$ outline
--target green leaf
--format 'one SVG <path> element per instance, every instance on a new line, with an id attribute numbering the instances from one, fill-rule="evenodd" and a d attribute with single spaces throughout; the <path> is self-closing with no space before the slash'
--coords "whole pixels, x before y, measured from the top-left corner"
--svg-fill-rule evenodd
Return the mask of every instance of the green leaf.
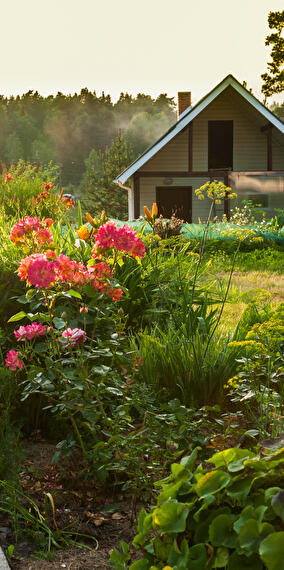
<path id="1" fill-rule="evenodd" d="M 271 534 L 274 530 L 273 526 L 268 523 L 259 524 L 255 519 L 248 519 L 243 525 L 239 533 L 238 539 L 241 548 L 250 554 L 257 552 L 262 539 Z"/>
<path id="2" fill-rule="evenodd" d="M 66 324 L 64 320 L 60 318 L 54 317 L 53 320 L 53 322 L 55 326 L 58 330 L 60 330 L 66 327 Z"/>
<path id="3" fill-rule="evenodd" d="M 249 450 L 237 448 L 231 448 L 214 454 L 209 460 L 208 458 L 207 462 L 214 463 L 216 467 L 228 466 L 230 463 L 246 458 L 250 458 L 255 456 L 255 453 Z"/>
<path id="4" fill-rule="evenodd" d="M 186 520 L 188 515 L 189 509 L 183 503 L 173 502 L 165 502 L 159 507 L 154 510 L 153 515 L 153 521 L 158 528 L 162 532 L 173 533 L 184 532 L 186 525 Z"/>
<path id="5" fill-rule="evenodd" d="M 284 570 L 284 531 L 273 533 L 266 537 L 261 543 L 259 548 L 259 552 L 261 559 L 267 567 L 268 570 Z"/>
<path id="6" fill-rule="evenodd" d="M 227 566 L 229 558 L 229 552 L 227 548 L 222 547 L 218 547 L 217 550 L 216 555 L 214 559 L 212 568 L 223 568 L 226 566 Z"/>
<path id="7" fill-rule="evenodd" d="M 239 501 L 243 501 L 248 495 L 250 491 L 252 484 L 254 480 L 253 478 L 245 478 L 239 479 L 239 478 L 236 480 L 233 479 L 232 483 L 226 490 L 226 494 L 234 499 Z"/>
<path id="8" fill-rule="evenodd" d="M 75 298 L 82 299 L 82 298 L 81 294 L 77 291 L 72 289 L 69 289 L 67 292 L 68 295 L 70 295 Z"/>
<path id="9" fill-rule="evenodd" d="M 230 556 L 228 564 L 228 570 L 247 570 L 245 569 L 254 570 L 263 570 L 263 566 L 261 562 L 255 555 L 248 557 L 244 555 L 240 555 L 236 552 L 235 552 Z"/>
<path id="10" fill-rule="evenodd" d="M 26 317 L 27 317 L 27 313 L 23 311 L 21 311 L 11 317 L 7 322 L 15 322 L 21 320 Z"/>
<path id="11" fill-rule="evenodd" d="M 186 456 L 181 459 L 180 464 L 185 468 L 191 471 L 194 466 L 198 455 L 198 451 L 202 449 L 200 447 L 196 447 L 189 456 Z"/>
<path id="12" fill-rule="evenodd" d="M 189 568 L 192 570 L 205 570 L 207 563 L 207 552 L 206 548 L 204 544 L 197 544 L 189 548 L 188 555 L 189 563 L 187 567 L 185 568 Z"/>
<path id="13" fill-rule="evenodd" d="M 129 568 L 129 570 L 149 570 L 149 562 L 145 559 L 144 558 L 134 562 Z"/>
<path id="14" fill-rule="evenodd" d="M 212 545 L 217 546 L 223 546 L 231 548 L 235 547 L 237 540 L 237 536 L 234 531 L 233 524 L 233 516 L 226 514 L 221 514 L 214 518 L 209 528 L 209 538 Z"/>
<path id="15" fill-rule="evenodd" d="M 198 481 L 195 487 L 195 490 L 199 497 L 202 498 L 207 496 L 218 492 L 229 484 L 231 480 L 231 476 L 223 471 L 210 471 L 201 477 Z"/>
<path id="16" fill-rule="evenodd" d="M 250 519 L 254 519 L 258 522 L 261 523 L 265 512 L 268 508 L 262 505 L 256 508 L 255 507 L 251 505 L 247 505 L 242 511 L 239 518 L 235 521 L 234 525 L 233 525 L 236 532 L 239 533 L 239 532 L 246 521 Z"/>
<path id="17" fill-rule="evenodd" d="M 266 504 L 268 504 L 270 505 L 273 498 L 279 491 L 281 491 L 283 490 L 279 487 L 271 487 L 267 489 L 266 488 L 264 496 Z"/>

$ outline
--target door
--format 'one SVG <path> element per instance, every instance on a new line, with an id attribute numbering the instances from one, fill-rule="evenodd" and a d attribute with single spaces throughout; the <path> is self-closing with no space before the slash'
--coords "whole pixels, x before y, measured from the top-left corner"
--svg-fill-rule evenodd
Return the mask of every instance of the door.
<path id="1" fill-rule="evenodd" d="M 170 218 L 174 214 L 177 218 L 182 219 L 187 222 L 191 222 L 192 218 L 192 187 L 188 186 L 171 186 L 169 187 L 156 187 L 156 199 L 159 215 L 162 214 L 164 218 Z"/>

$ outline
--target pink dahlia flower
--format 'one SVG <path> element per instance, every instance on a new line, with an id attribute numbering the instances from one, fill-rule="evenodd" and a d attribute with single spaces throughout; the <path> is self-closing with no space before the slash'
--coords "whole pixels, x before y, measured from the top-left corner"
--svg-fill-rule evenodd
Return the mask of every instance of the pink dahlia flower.
<path id="1" fill-rule="evenodd" d="M 5 364 L 10 370 L 22 369 L 23 367 L 23 362 L 20 360 L 18 352 L 14 350 L 10 350 L 6 355 L 6 359 Z"/>
<path id="2" fill-rule="evenodd" d="M 41 258 L 37 258 L 31 261 L 28 266 L 27 271 L 27 278 L 30 284 L 38 288 L 46 288 L 50 286 L 55 280 L 55 270 L 54 263 L 49 261 L 44 256 Z"/>
<path id="3" fill-rule="evenodd" d="M 14 334 L 17 340 L 19 341 L 32 340 L 33 338 L 37 338 L 45 334 L 47 329 L 45 329 L 47 328 L 40 323 L 35 322 L 31 324 L 26 326 L 21 326 L 16 330 L 14 330 Z"/>
<path id="4" fill-rule="evenodd" d="M 86 342 L 86 332 L 81 329 L 77 328 L 71 329 L 72 328 L 67 328 L 64 332 L 63 330 L 61 342 L 64 347 L 68 346 L 69 345 L 74 346 L 81 343 Z"/>

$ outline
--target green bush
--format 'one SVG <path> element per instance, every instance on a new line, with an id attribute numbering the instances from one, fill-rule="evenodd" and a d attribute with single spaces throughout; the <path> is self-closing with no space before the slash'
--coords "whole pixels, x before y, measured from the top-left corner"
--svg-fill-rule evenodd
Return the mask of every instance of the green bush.
<path id="1" fill-rule="evenodd" d="M 156 504 L 148 514 L 142 508 L 138 522 L 138 532 L 133 541 L 134 547 L 142 552 L 142 558 L 127 566 L 130 557 L 128 544 L 122 542 L 119 550 L 115 550 L 111 556 L 111 566 L 117 570 L 129 569 L 134 570 L 206 570 L 216 568 L 225 568 L 229 570 L 254 569 L 280 570 L 284 568 L 284 498 L 283 483 L 284 447 L 280 449 L 263 449 L 260 455 L 246 449 L 232 448 L 215 454 L 204 463 L 197 463 L 198 448 L 178 463 L 172 464 L 170 476 L 155 485 L 163 487 Z"/>

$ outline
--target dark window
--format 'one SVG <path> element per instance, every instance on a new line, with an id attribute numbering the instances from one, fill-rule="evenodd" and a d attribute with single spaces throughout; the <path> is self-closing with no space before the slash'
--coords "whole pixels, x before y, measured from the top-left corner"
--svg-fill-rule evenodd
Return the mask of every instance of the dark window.
<path id="1" fill-rule="evenodd" d="M 208 121 L 208 169 L 233 169 L 233 120 L 223 121 Z"/>
<path id="2" fill-rule="evenodd" d="M 156 187 L 156 200 L 158 207 L 158 213 L 163 215 L 164 218 L 170 218 L 174 214 L 178 218 L 191 223 L 192 215 L 192 187 L 176 187 L 171 186 L 169 187 Z"/>

